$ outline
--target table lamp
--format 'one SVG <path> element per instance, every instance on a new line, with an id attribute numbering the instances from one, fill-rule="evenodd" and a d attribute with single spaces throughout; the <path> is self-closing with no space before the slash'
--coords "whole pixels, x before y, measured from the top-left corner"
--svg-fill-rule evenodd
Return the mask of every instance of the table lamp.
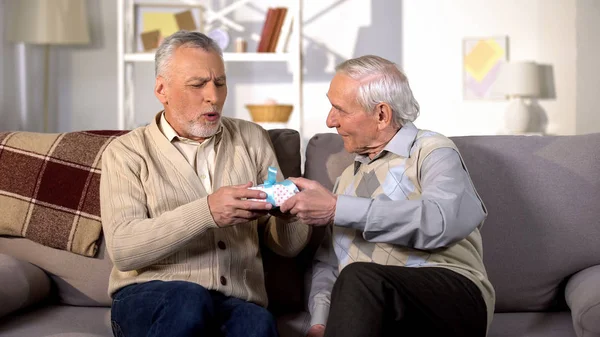
<path id="1" fill-rule="evenodd" d="M 534 125 L 536 118 L 530 106 L 526 104 L 526 100 L 538 98 L 541 94 L 542 86 L 539 66 L 535 62 L 523 61 L 517 62 L 509 62 L 502 67 L 495 90 L 505 95 L 510 101 L 506 109 L 505 116 L 505 128 L 509 133 L 514 134 L 525 133 L 535 129 Z"/>
<path id="2" fill-rule="evenodd" d="M 44 92 L 43 121 L 44 132 L 48 132 L 48 101 L 49 79 L 49 51 L 51 45 L 89 44 L 90 40 L 85 0 L 11 0 L 7 17 L 10 21 L 7 27 L 7 36 L 9 41 L 31 44 L 45 45 L 44 58 Z"/>

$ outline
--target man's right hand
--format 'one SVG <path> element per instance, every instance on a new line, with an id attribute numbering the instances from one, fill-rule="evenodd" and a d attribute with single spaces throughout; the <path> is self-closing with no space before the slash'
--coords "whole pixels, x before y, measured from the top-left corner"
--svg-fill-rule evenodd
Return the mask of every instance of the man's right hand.
<path id="1" fill-rule="evenodd" d="M 242 185 L 226 186 L 220 188 L 212 194 L 208 196 L 208 206 L 215 222 L 219 227 L 223 227 L 235 225 L 247 222 L 268 214 L 267 212 L 272 208 L 271 204 L 265 201 L 261 201 L 241 200 L 244 199 L 266 199 L 266 193 L 261 191 L 247 189 L 252 186 L 252 181 Z"/>
<path id="2" fill-rule="evenodd" d="M 306 337 L 323 337 L 324 335 L 325 330 L 325 326 L 321 324 L 317 324 L 312 326 L 311 326 L 307 333 Z"/>

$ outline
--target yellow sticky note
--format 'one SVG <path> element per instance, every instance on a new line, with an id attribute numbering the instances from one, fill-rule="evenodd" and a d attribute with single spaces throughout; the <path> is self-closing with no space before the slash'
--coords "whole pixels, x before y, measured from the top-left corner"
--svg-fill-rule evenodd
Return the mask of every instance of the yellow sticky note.
<path id="1" fill-rule="evenodd" d="M 166 37 L 171 35 L 179 30 L 175 16 L 173 13 L 147 12 L 143 14 L 143 28 L 144 32 L 156 30 L 160 30 L 161 36 Z"/>

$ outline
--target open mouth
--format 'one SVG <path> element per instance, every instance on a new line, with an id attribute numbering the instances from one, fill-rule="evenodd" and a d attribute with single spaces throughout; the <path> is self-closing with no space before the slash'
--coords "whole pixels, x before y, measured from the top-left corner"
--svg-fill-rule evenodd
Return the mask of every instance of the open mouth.
<path id="1" fill-rule="evenodd" d="M 206 119 L 210 121 L 214 121 L 218 119 L 220 117 L 219 113 L 215 112 L 207 112 L 209 113 L 204 113 L 203 116 Z"/>

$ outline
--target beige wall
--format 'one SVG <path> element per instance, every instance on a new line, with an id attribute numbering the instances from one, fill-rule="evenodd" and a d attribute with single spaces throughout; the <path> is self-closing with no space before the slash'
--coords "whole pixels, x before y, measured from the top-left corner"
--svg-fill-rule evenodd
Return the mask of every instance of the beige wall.
<path id="1" fill-rule="evenodd" d="M 12 79 L 15 78 L 15 69 L 13 64 L 15 53 L 15 47 L 5 41 L 4 32 L 4 16 L 0 14 L 0 131 L 5 130 L 14 130 L 19 128 L 19 117 L 16 84 Z M 4 14 L 6 9 L 5 0 L 0 0 L 0 13 Z"/>
<path id="2" fill-rule="evenodd" d="M 540 102 L 549 117 L 549 132 L 563 134 L 575 134 L 575 60 L 576 56 L 575 33 L 575 0 L 477 0 L 429 1 L 407 0 L 404 4 L 403 17 L 403 53 L 404 67 L 412 84 L 416 97 L 421 104 L 422 114 L 417 122 L 420 127 L 431 129 L 450 135 L 495 134 L 502 131 L 506 101 L 465 101 L 462 97 L 462 41 L 463 37 L 496 36 L 507 35 L 509 39 L 509 60 L 531 60 L 553 66 L 557 99 Z"/>
<path id="3" fill-rule="evenodd" d="M 305 66 L 304 87 L 305 139 L 318 132 L 328 132 L 324 120 L 330 105 L 325 96 L 334 65 L 347 58 L 369 53 L 379 54 L 400 63 L 406 71 L 422 108 L 418 126 L 442 132 L 448 135 L 497 134 L 502 125 L 506 101 L 473 102 L 462 100 L 461 76 L 461 54 L 462 38 L 466 36 L 509 35 L 511 60 L 530 59 L 553 66 L 557 99 L 540 102 L 550 118 L 550 133 L 569 134 L 600 131 L 599 114 L 595 112 L 598 78 L 594 72 L 599 54 L 596 32 L 600 31 L 597 0 L 373 0 L 304 0 Z M 117 128 L 116 45 L 116 0 L 87 0 L 93 44 L 82 47 L 57 47 L 51 52 L 53 107 L 58 131 Z M 291 75 L 284 64 L 274 63 L 232 64 L 227 65 L 230 82 L 230 94 L 226 107 L 226 115 L 249 118 L 243 105 L 272 97 L 285 99 L 291 89 Z M 1 107 L 2 119 L 9 121 L 9 128 L 19 124 L 14 112 L 19 109 L 13 67 L 14 49 L 2 40 L 0 69 Z M 161 108 L 152 94 L 152 65 L 137 65 L 136 108 L 140 125 Z M 28 47 L 28 93 L 32 109 L 40 104 L 42 48 Z M 262 25 L 260 11 L 251 8 L 237 16 L 253 32 L 259 31 Z M 256 8 L 264 8 L 273 1 L 259 0 Z M 39 109 L 31 112 L 32 118 L 39 115 Z M 33 129 L 41 124 L 32 122 Z M 7 0 L 0 0 L 1 7 Z"/>
<path id="4" fill-rule="evenodd" d="M 576 134 L 582 134 L 596 132 L 600 132 L 600 101 L 599 97 L 600 87 L 600 1 L 596 0 L 577 0 L 576 19 L 577 29 L 576 39 L 577 47 L 577 58 L 576 85 L 577 95 L 576 104 L 577 108 L 576 123 Z"/>

